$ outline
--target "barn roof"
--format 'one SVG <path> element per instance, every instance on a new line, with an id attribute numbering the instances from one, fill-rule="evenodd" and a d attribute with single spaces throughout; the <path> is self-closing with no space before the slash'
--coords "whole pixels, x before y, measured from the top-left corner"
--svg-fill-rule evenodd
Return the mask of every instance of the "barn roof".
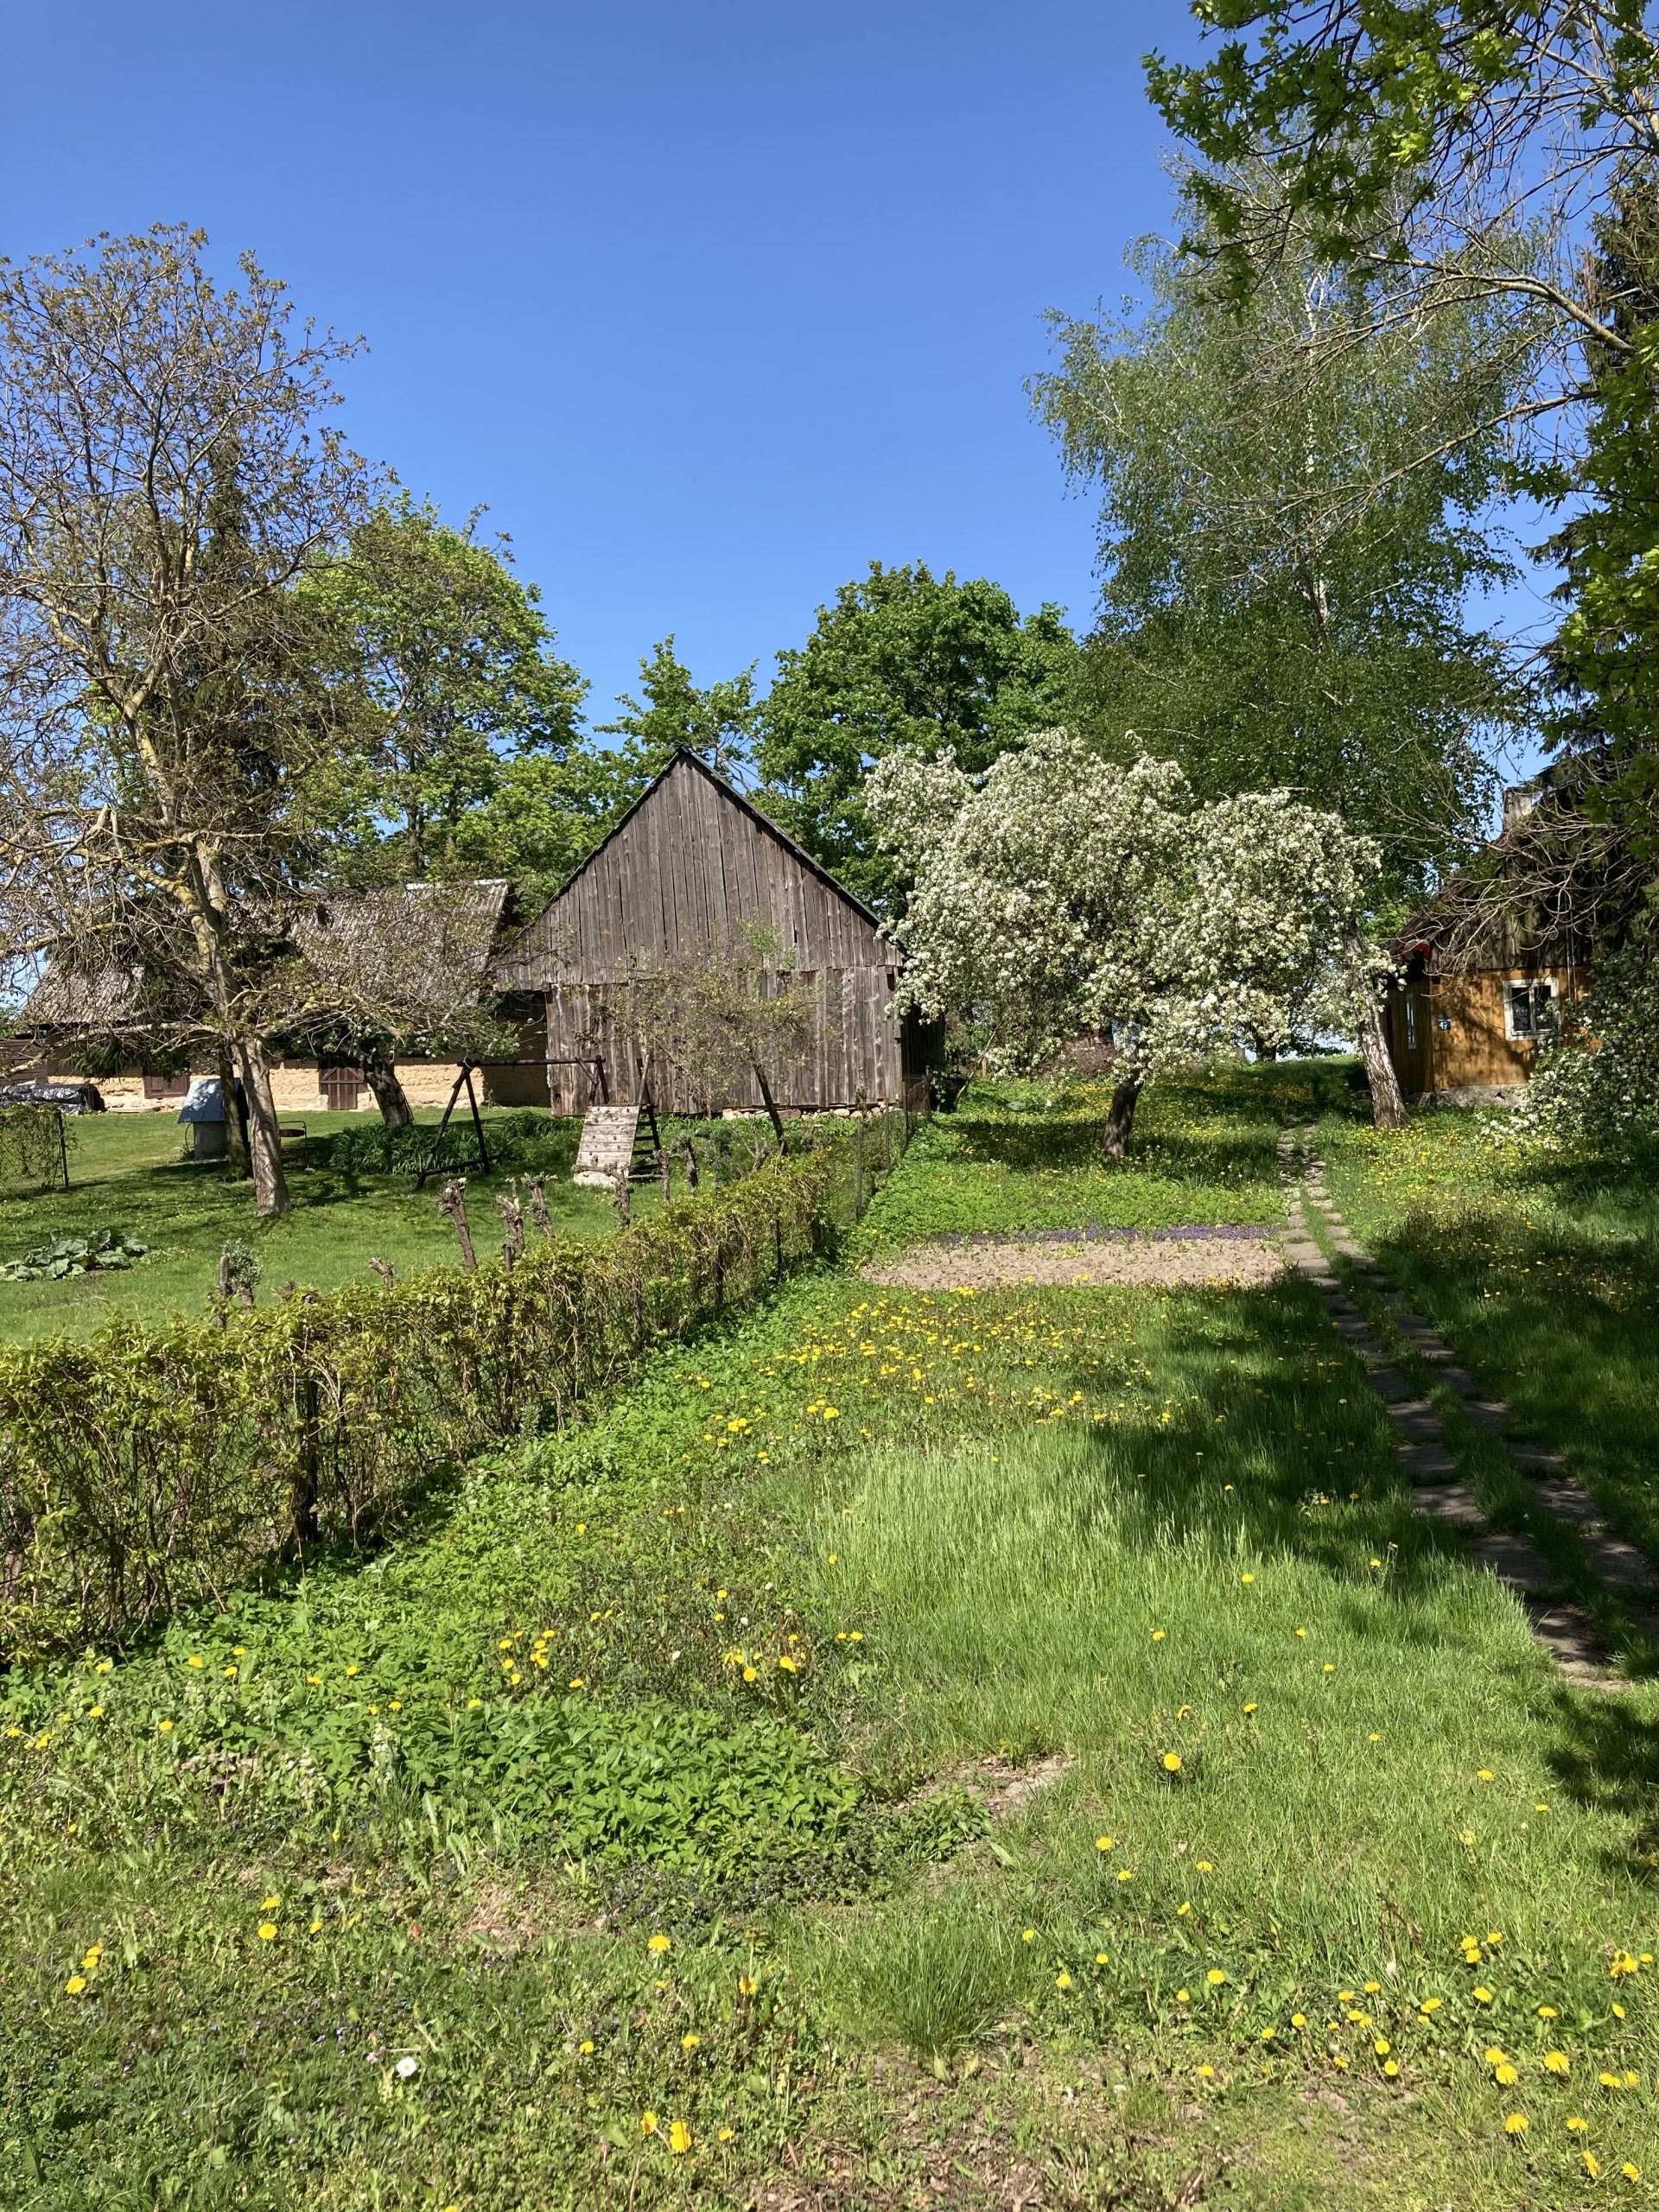
<path id="1" fill-rule="evenodd" d="M 880 917 L 818 861 L 808 849 L 764 812 L 746 794 L 690 748 L 678 746 L 659 772 L 563 884 L 544 909 L 503 944 L 493 965 L 499 986 L 508 990 L 532 982 L 529 964 L 543 949 L 538 938 L 550 916 L 573 894 L 648 804 L 675 773 L 689 770 L 705 780 L 727 804 L 746 817 L 758 832 L 788 854 L 797 865 L 879 935 L 883 926 Z M 896 963 L 900 955 L 893 947 L 890 956 Z"/>
<path id="2" fill-rule="evenodd" d="M 304 963 L 312 988 L 363 1004 L 390 998 L 407 1010 L 448 1011 L 461 1001 L 481 1001 L 491 991 L 490 964 L 510 887 L 505 879 L 319 889 L 289 904 L 266 900 L 250 918 L 255 927 Z M 159 1010 L 145 1004 L 143 969 L 138 962 L 91 965 L 54 960 L 20 1010 L 17 1027 L 22 1031 L 72 1030 L 108 1033 L 144 1025 Z"/>

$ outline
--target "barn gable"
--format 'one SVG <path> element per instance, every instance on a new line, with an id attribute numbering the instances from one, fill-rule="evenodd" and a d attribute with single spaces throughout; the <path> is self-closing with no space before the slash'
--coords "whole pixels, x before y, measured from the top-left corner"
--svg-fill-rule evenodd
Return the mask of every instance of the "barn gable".
<path id="1" fill-rule="evenodd" d="M 909 1047 L 888 1010 L 899 958 L 872 912 L 731 785 L 691 753 L 681 750 L 540 915 L 501 949 L 494 972 L 503 991 L 542 993 L 546 1001 L 554 1105 L 571 1109 L 586 1103 L 586 1076 L 556 1064 L 589 1052 L 603 1058 L 611 1096 L 626 1101 L 639 1095 L 639 1048 L 618 1031 L 609 1002 L 612 988 L 635 963 L 678 959 L 696 945 L 735 949 L 756 922 L 773 931 L 798 976 L 815 984 L 819 1012 L 807 1065 L 784 1076 L 781 1103 L 806 1109 L 899 1097 L 906 1075 L 919 1074 L 927 1043 L 912 1030 Z M 658 1103 L 671 1109 L 692 1105 L 674 1097 L 664 1071 L 652 1079 Z M 724 1102 L 739 1109 L 760 1105 L 759 1093 Z"/>

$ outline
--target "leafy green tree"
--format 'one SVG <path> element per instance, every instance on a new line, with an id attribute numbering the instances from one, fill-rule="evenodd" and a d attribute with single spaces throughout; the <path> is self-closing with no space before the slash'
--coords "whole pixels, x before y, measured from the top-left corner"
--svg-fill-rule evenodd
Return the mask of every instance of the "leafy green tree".
<path id="1" fill-rule="evenodd" d="M 1213 48 L 1194 65 L 1147 56 L 1148 89 L 1167 123 L 1209 165 L 1194 181 L 1209 239 L 1239 291 L 1247 291 L 1300 231 L 1325 260 L 1410 283 L 1430 302 L 1496 291 L 1541 309 L 1564 331 L 1628 355 L 1633 341 L 1586 272 L 1577 248 L 1585 222 L 1605 207 L 1621 177 L 1659 157 L 1659 44 L 1643 0 L 1441 0 L 1441 4 L 1398 5 L 1398 0 L 1192 0 L 1191 10 Z M 1265 163 L 1276 187 L 1269 194 L 1239 184 L 1252 162 Z M 1502 247 L 1525 232 L 1535 251 L 1520 260 Z"/>
<path id="2" fill-rule="evenodd" d="M 985 578 L 959 582 L 950 571 L 937 580 L 925 564 L 887 569 L 873 562 L 868 577 L 842 585 L 832 607 L 822 607 L 805 647 L 779 653 L 776 679 L 760 710 L 759 760 L 769 808 L 811 853 L 858 894 L 878 905 L 891 899 L 903 880 L 895 859 L 877 850 L 865 810 L 864 783 L 870 766 L 901 747 L 931 758 L 949 747 L 966 770 L 983 770 L 1011 743 L 1064 719 L 1078 651 L 1059 607 L 1048 604 L 1022 619 L 1007 591 Z"/>
<path id="3" fill-rule="evenodd" d="M 337 628 L 339 660 L 359 705 L 360 745 L 341 765 L 335 803 L 340 872 L 356 881 L 439 880 L 479 870 L 517 874 L 523 796 L 514 793 L 498 820 L 509 835 L 493 836 L 494 811 L 521 763 L 562 768 L 580 754 L 579 712 L 586 683 L 558 654 L 536 588 L 513 575 L 505 543 L 480 543 L 472 522 L 462 531 L 442 524 L 434 507 L 404 496 L 377 508 L 351 537 L 348 556 L 313 580 L 306 589 Z M 565 779 L 531 778 L 550 800 Z"/>
<path id="4" fill-rule="evenodd" d="M 689 668 L 677 658 L 672 632 L 639 662 L 643 700 L 624 694 L 616 721 L 597 726 L 596 734 L 624 738 L 620 770 L 625 779 L 642 785 L 659 772 L 679 747 L 696 752 L 720 773 L 742 783 L 749 769 L 759 712 L 753 696 L 753 667 L 702 690 L 695 684 Z"/>
<path id="5" fill-rule="evenodd" d="M 1659 856 L 1659 569 L 1653 555 L 1659 534 L 1659 212 L 1655 171 L 1634 172 L 1615 193 L 1596 226 L 1596 253 L 1592 275 L 1626 352 L 1592 343 L 1586 347 L 1590 393 L 1584 452 L 1568 482 L 1583 504 L 1549 547 L 1566 569 L 1558 596 L 1568 608 L 1548 655 L 1558 695 L 1551 735 L 1562 751 L 1594 756 L 1594 776 L 1581 786 L 1581 804 L 1618 824 L 1639 866 L 1634 875 L 1605 878 L 1629 891 Z M 1603 936 L 1622 933 L 1636 919 L 1629 896 L 1610 902 L 1604 889 L 1598 925 Z"/>
<path id="6" fill-rule="evenodd" d="M 1465 613 L 1471 593 L 1510 573 L 1486 531 L 1488 505 L 1503 483 L 1501 442 L 1482 426 L 1526 364 L 1525 334 L 1501 304 L 1377 327 L 1366 303 L 1307 251 L 1286 258 L 1241 306 L 1217 296 L 1199 259 L 1154 245 L 1139 257 L 1151 300 L 1139 324 L 1059 323 L 1060 365 L 1034 388 L 1075 476 L 1100 484 L 1103 591 L 1099 627 L 1087 646 L 1079 723 L 1102 749 L 1125 761 L 1144 747 L 1179 762 L 1200 797 L 1290 787 L 1375 842 L 1382 861 L 1371 918 L 1384 924 L 1471 849 L 1495 791 L 1494 741 L 1517 706 L 1516 690 L 1504 648 Z M 1383 1119 L 1402 1112 L 1375 1004 L 1362 996 L 1362 1046 Z"/>

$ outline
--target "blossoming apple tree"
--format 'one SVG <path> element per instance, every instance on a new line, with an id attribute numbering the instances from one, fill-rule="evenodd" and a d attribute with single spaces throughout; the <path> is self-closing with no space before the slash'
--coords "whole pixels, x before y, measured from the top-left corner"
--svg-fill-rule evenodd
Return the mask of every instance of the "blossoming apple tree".
<path id="1" fill-rule="evenodd" d="M 980 779 L 965 773 L 948 751 L 931 761 L 914 751 L 896 752 L 871 773 L 868 803 L 880 837 L 913 880 L 907 911 L 893 929 L 908 952 L 895 1003 L 932 1018 L 951 1010 L 973 1019 L 1003 1065 L 1028 1068 L 1069 1039 L 1109 1024 L 1117 1043 L 1117 1080 L 1104 1137 L 1109 1155 L 1124 1153 L 1140 1090 L 1163 1070 L 1249 1041 L 1278 1048 L 1300 1035 L 1351 1027 L 1357 995 L 1375 991 L 1375 980 L 1350 952 L 1376 855 L 1335 816 L 1278 790 L 1198 802 L 1179 766 L 1144 755 L 1126 766 L 1103 760 L 1065 731 L 1050 731 L 999 757 Z"/>

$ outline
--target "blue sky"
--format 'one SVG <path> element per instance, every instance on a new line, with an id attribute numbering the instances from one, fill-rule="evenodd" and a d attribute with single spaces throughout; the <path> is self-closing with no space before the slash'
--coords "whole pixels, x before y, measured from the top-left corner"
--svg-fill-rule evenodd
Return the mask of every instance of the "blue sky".
<path id="1" fill-rule="evenodd" d="M 200 224 L 226 261 L 249 245 L 319 320 L 370 340 L 346 378 L 353 442 L 458 520 L 481 502 L 543 594 L 564 649 L 594 683 L 589 712 L 601 721 L 653 640 L 669 632 L 705 682 L 804 639 L 817 605 L 874 557 L 995 576 L 1025 608 L 1054 598 L 1085 624 L 1092 605 L 1092 506 L 1066 490 L 1050 439 L 1030 418 L 1022 385 L 1046 358 L 1043 311 L 1118 302 L 1125 243 L 1169 221 L 1164 135 L 1142 92 L 1141 52 L 1192 44 L 1184 0 L 1134 8 L 1084 0 L 603 0 L 603 4 L 288 0 L 283 7 L 63 0 L 10 15 L 0 145 L 0 245 L 14 257 L 168 219 Z"/>

